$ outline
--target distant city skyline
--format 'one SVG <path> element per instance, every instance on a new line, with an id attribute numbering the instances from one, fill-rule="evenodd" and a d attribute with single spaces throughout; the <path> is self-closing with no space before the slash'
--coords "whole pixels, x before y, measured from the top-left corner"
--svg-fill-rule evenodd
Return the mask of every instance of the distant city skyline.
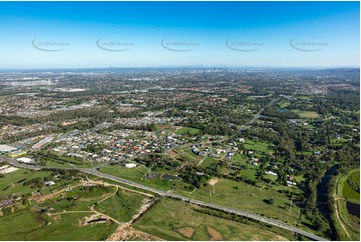
<path id="1" fill-rule="evenodd" d="M 360 2 L 352 2 L 0 2 L 0 69 L 92 68 L 123 67 L 181 67 L 185 66 L 208 67 L 248 67 L 252 68 L 263 67 L 273 68 L 290 67 L 312 68 L 339 67 L 360 67 Z"/>

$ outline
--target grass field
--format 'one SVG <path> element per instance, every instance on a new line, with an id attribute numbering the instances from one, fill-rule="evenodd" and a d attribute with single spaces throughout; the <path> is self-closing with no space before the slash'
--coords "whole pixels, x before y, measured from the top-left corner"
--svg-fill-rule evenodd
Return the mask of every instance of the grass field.
<path id="1" fill-rule="evenodd" d="M 256 174 L 256 170 L 252 167 L 251 168 L 248 164 L 248 168 L 244 169 L 246 170 L 241 170 L 240 172 L 241 176 L 245 178 L 250 180 L 254 180 L 256 179 L 255 174 Z"/>
<path id="2" fill-rule="evenodd" d="M 340 229 L 338 230 L 342 232 L 342 239 L 345 240 L 349 240 L 358 241 L 360 237 L 360 228 L 359 226 L 360 220 L 354 216 L 351 216 L 348 212 L 346 206 L 346 201 L 342 200 L 337 200 L 337 205 L 340 218 L 348 233 L 347 235 L 342 228 L 338 228 Z"/>
<path id="3" fill-rule="evenodd" d="M 134 181 L 138 182 L 142 184 L 163 190 L 168 190 L 172 188 L 176 182 L 181 182 L 179 181 L 170 181 L 165 179 L 159 178 L 159 177 L 153 180 L 148 179 L 144 179 L 145 175 L 148 171 L 148 169 L 143 166 L 139 166 L 136 168 L 126 168 L 121 166 L 113 165 L 115 166 L 108 165 L 110 166 L 105 166 L 100 168 L 100 171 L 106 173 Z"/>
<path id="4" fill-rule="evenodd" d="M 356 191 L 360 186 L 360 171 L 359 169 L 351 172 L 347 175 L 345 179 L 343 179 L 342 193 L 343 197 L 355 203 L 361 204 L 360 203 L 360 193 Z"/>
<path id="5" fill-rule="evenodd" d="M 108 165 L 100 168 L 99 171 L 110 174 L 112 175 L 121 177 L 127 179 L 138 181 L 142 178 L 144 178 L 145 174 L 149 171 L 143 166 L 139 166 L 135 168 L 127 168 L 123 166 L 115 165 Z"/>
<path id="6" fill-rule="evenodd" d="M 69 191 L 62 194 L 49 199 L 43 202 L 38 203 L 33 201 L 30 205 L 36 208 L 43 207 L 51 208 L 51 212 L 62 212 L 63 210 L 70 211 L 90 211 L 91 206 L 99 201 L 103 198 L 111 194 L 115 191 L 115 187 L 105 187 L 101 186 L 95 187 L 88 187 L 78 186 Z"/>
<path id="7" fill-rule="evenodd" d="M 196 162 L 198 161 L 195 155 L 187 151 L 187 152 L 181 154 L 181 157 L 186 160 L 186 161 L 198 163 Z"/>
<path id="8" fill-rule="evenodd" d="M 217 159 L 216 161 L 213 157 L 206 157 L 203 162 L 202 162 L 200 166 L 202 167 L 206 167 L 214 163 L 217 163 Z"/>
<path id="9" fill-rule="evenodd" d="M 106 214 L 117 220 L 122 222 L 126 222 L 130 221 L 132 217 L 137 211 L 140 207 L 144 196 L 139 194 L 130 192 L 123 190 L 119 190 L 115 195 L 97 204 L 95 207 L 96 210 Z"/>
<path id="10" fill-rule="evenodd" d="M 336 207 L 338 214 L 338 218 L 336 214 L 332 214 L 336 222 L 335 226 L 337 231 L 339 235 L 341 240 L 359 240 L 360 236 L 360 220 L 358 217 L 351 215 L 348 211 L 346 207 L 346 201 L 342 197 L 346 198 L 346 199 L 356 203 L 360 204 L 359 196 L 358 192 L 358 199 L 355 191 L 351 188 L 348 182 L 355 182 L 359 181 L 359 175 L 360 169 L 355 170 L 351 171 L 345 176 L 341 177 L 338 181 L 336 192 L 339 198 L 340 199 L 336 199 Z"/>
<path id="11" fill-rule="evenodd" d="M 165 124 L 156 124 L 155 127 L 156 125 L 156 130 L 170 130 L 174 127 L 173 126 Z"/>
<path id="12" fill-rule="evenodd" d="M 175 134 L 180 135 L 186 134 L 189 135 L 195 135 L 199 134 L 200 130 L 198 129 L 187 127 L 183 127 L 179 129 L 175 132 Z"/>
<path id="13" fill-rule="evenodd" d="M 256 226 L 239 223 L 225 219 L 216 217 L 195 211 L 190 207 L 183 203 L 185 202 L 163 198 L 155 205 L 134 224 L 134 227 L 140 230 L 157 236 L 166 240 L 198 240 L 205 241 L 210 240 L 212 233 L 218 236 L 222 240 L 289 240 L 283 235 L 289 233 L 287 232 L 281 235 L 261 228 Z"/>
<path id="14" fill-rule="evenodd" d="M 76 167 L 81 168 L 91 168 L 96 166 L 100 164 L 95 162 L 90 162 L 86 160 L 78 160 L 71 157 L 65 156 L 62 155 L 56 152 L 51 152 L 52 156 L 50 157 L 45 155 L 41 153 L 37 153 L 35 156 L 38 160 L 44 161 L 46 166 L 60 168 L 72 168 Z"/>
<path id="15" fill-rule="evenodd" d="M 301 119 L 302 118 L 309 119 L 318 118 L 320 115 L 317 113 L 313 111 L 307 111 L 291 110 L 293 111 L 299 115 Z"/>
<path id="16" fill-rule="evenodd" d="M 272 189 L 258 188 L 243 182 L 238 182 L 226 179 L 220 179 L 214 188 L 215 194 L 213 194 L 213 186 L 209 185 L 206 187 L 202 187 L 192 194 L 188 194 L 180 192 L 183 195 L 200 200 L 236 208 L 253 212 L 284 221 L 294 225 L 304 226 L 298 218 L 299 210 L 297 207 L 290 207 L 290 200 L 284 193 L 280 193 Z M 274 204 L 268 204 L 267 201 L 272 198 L 274 199 Z"/>
<path id="17" fill-rule="evenodd" d="M 23 194 L 30 193 L 39 189 L 40 188 L 31 188 L 28 186 L 23 186 L 24 182 L 25 182 L 38 177 L 42 179 L 44 177 L 48 176 L 52 173 L 48 171 L 30 171 L 22 169 L 9 173 L 5 174 L 4 173 L 2 178 L 0 178 L 0 197 L 4 196 L 4 195 L 20 193 Z"/>
<path id="18" fill-rule="evenodd" d="M 153 187 L 158 189 L 167 191 L 168 190 L 172 189 L 173 185 L 178 181 L 172 181 L 160 178 L 158 178 L 153 180 L 145 179 L 140 182 L 141 183 L 148 186 Z"/>
<path id="19" fill-rule="evenodd" d="M 193 163 L 197 163 L 203 158 L 200 156 L 198 156 L 191 151 L 190 148 L 186 147 L 188 148 L 179 149 L 175 149 L 178 155 L 177 157 L 180 157 L 185 160 Z"/>
<path id="20" fill-rule="evenodd" d="M 277 180 L 277 176 L 269 175 L 267 174 L 263 176 L 264 178 L 272 181 L 276 181 Z"/>
<path id="21" fill-rule="evenodd" d="M 43 194 L 47 194 L 51 193 L 55 190 L 63 188 L 69 185 L 75 183 L 73 182 L 81 177 L 80 173 L 71 179 L 62 179 L 58 180 L 54 178 L 52 171 L 35 171 L 20 169 L 11 173 L 5 174 L 3 178 L 0 178 L 0 197 L 5 195 L 14 194 L 25 194 L 33 192 L 38 191 Z M 40 178 L 40 186 L 23 185 L 24 183 L 36 178 Z M 55 181 L 55 185 L 47 186 L 44 185 L 44 178 Z"/>
<path id="22" fill-rule="evenodd" d="M 62 168 L 74 168 L 74 165 L 70 165 L 69 163 L 60 163 L 48 160 L 46 161 L 45 162 L 45 166 L 51 167 Z"/>
<path id="23" fill-rule="evenodd" d="M 12 213 L 0 217 L 0 240 L 105 240 L 111 232 L 115 229 L 117 225 L 110 221 L 106 223 L 98 224 L 91 224 L 84 226 L 79 226 L 79 220 L 94 213 L 89 209 L 93 204 L 114 190 L 110 187 L 77 187 L 72 190 L 63 194 L 39 203 L 32 201 L 29 207 L 19 207 Z M 40 208 L 46 208 L 47 212 L 54 213 L 66 211 L 71 211 L 68 213 L 63 213 L 56 216 L 48 216 L 46 212 L 40 212 Z M 78 211 L 90 211 L 88 212 L 76 212 Z M 77 199 L 68 199 L 75 197 Z"/>
<path id="24" fill-rule="evenodd" d="M 100 185 L 90 186 L 84 186 L 78 181 L 72 181 L 75 187 L 51 197 L 47 197 L 46 201 L 38 200 L 37 196 L 26 205 L 19 202 L 14 206 L 15 210 L 9 214 L 9 210 L 0 218 L 0 240 L 101 240 L 105 240 L 112 231 L 118 226 L 115 222 L 108 220 L 104 223 L 94 223 L 81 225 L 79 222 L 86 216 L 94 215 L 97 211 L 103 213 L 120 222 L 128 222 L 138 210 L 142 203 L 144 196 L 130 191 L 119 189 L 113 186 L 104 186 Z M 38 175 L 36 176 L 47 175 L 42 172 L 33 172 L 30 176 Z M 23 177 L 23 171 L 17 173 L 16 180 Z M 19 194 L 24 194 L 28 190 L 22 190 Z"/>
<path id="25" fill-rule="evenodd" d="M 268 151 L 268 144 L 263 142 L 248 140 L 247 140 L 244 146 L 244 148 L 248 150 L 252 150 L 261 152 L 265 152 Z"/>
<path id="26" fill-rule="evenodd" d="M 78 225 L 78 221 L 85 216 L 92 214 L 90 213 L 74 213 L 62 214 L 59 219 L 52 219 L 45 215 L 39 216 L 37 212 L 26 210 L 18 211 L 12 214 L 0 217 L 0 240 L 15 240 L 19 241 L 24 240 L 73 240 L 105 240 L 112 231 L 116 228 L 116 224 L 94 224 L 81 227 Z"/>
<path id="27" fill-rule="evenodd" d="M 245 165 L 246 163 L 246 157 L 240 154 L 236 154 L 231 158 L 231 162 L 238 165 Z"/>

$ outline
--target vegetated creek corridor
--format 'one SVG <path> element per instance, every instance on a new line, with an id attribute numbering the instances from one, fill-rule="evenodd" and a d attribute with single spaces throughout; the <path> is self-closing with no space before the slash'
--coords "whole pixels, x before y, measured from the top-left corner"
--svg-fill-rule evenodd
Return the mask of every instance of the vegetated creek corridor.
<path id="1" fill-rule="evenodd" d="M 275 226 L 304 236 L 310 239 L 318 241 L 327 241 L 327 239 L 321 237 L 306 231 L 297 228 L 278 220 L 273 219 L 263 216 L 247 211 L 227 207 L 216 204 L 201 201 L 188 198 L 184 196 L 161 190 L 138 183 L 122 178 L 100 172 L 95 169 L 83 168 L 67 168 L 51 167 L 47 167 L 36 165 L 29 165 L 20 163 L 14 159 L 8 158 L 9 157 L 0 156 L 0 161 L 2 161 L 19 168 L 34 170 L 52 169 L 57 170 L 73 170 L 107 179 L 122 183 L 131 186 L 145 190 L 162 196 L 180 200 L 190 203 L 226 212 L 231 213 L 255 220 Z"/>
<path id="2" fill-rule="evenodd" d="M 338 167 L 339 166 L 335 165 L 326 172 L 317 188 L 317 208 L 323 217 L 328 220 L 332 233 L 331 239 L 334 240 L 336 239 L 335 229 L 334 226 L 331 221 L 330 212 L 331 212 L 328 206 L 327 199 L 327 190 L 330 177 L 337 169 Z"/>

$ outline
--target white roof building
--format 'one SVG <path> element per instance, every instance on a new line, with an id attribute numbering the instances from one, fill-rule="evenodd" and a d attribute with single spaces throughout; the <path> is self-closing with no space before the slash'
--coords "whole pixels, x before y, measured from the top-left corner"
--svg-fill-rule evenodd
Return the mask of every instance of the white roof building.
<path id="1" fill-rule="evenodd" d="M 266 171 L 268 172 L 264 172 L 269 175 L 278 176 L 278 174 L 274 172 L 270 171 Z"/>
<path id="2" fill-rule="evenodd" d="M 18 168 L 12 167 L 8 165 L 6 165 L 1 167 L 0 168 L 0 174 L 10 173 L 14 171 L 18 170 Z"/>
<path id="3" fill-rule="evenodd" d="M 133 168 L 137 167 L 137 164 L 131 163 L 129 163 L 125 165 L 127 169 L 128 168 Z"/>
<path id="4" fill-rule="evenodd" d="M 290 181 L 286 181 L 287 184 L 290 185 L 297 185 L 297 183 L 295 182 Z"/>
<path id="5" fill-rule="evenodd" d="M 46 186 L 50 186 L 55 185 L 55 182 L 53 181 L 48 181 L 44 182 L 44 185 Z"/>
<path id="6" fill-rule="evenodd" d="M 33 160 L 29 158 L 23 157 L 19 158 L 16 160 L 24 163 L 33 163 Z"/>
<path id="7" fill-rule="evenodd" d="M 11 152 L 17 150 L 17 148 L 15 147 L 10 146 L 6 145 L 0 145 L 0 152 Z"/>
<path id="8" fill-rule="evenodd" d="M 243 138 L 238 138 L 238 141 L 244 143 L 245 141 L 245 139 Z"/>

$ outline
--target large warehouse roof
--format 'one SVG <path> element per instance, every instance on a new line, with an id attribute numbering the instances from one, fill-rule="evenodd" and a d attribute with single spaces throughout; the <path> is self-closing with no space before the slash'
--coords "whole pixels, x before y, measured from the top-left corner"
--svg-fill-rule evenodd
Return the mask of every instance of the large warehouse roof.
<path id="1" fill-rule="evenodd" d="M 0 145 L 0 152 L 10 152 L 16 150 L 18 149 L 15 147 L 10 146 L 6 145 Z"/>

